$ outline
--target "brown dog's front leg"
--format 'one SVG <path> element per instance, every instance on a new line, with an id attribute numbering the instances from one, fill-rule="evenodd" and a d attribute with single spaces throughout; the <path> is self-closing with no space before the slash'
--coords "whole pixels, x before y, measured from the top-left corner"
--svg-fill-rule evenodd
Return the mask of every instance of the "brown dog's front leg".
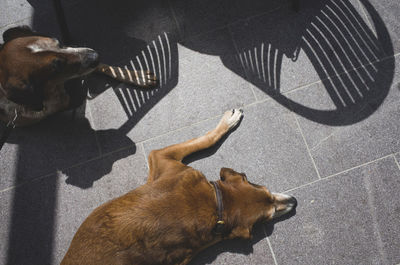
<path id="1" fill-rule="evenodd" d="M 154 180 L 172 164 L 164 162 L 168 161 L 173 161 L 177 162 L 183 166 L 181 162 L 183 158 L 193 153 L 210 147 L 219 141 L 223 135 L 225 135 L 228 131 L 236 126 L 241 119 L 243 111 L 240 109 L 233 109 L 225 113 L 216 128 L 200 137 L 189 140 L 185 142 L 166 147 L 162 149 L 152 151 L 149 156 L 149 181 Z"/>

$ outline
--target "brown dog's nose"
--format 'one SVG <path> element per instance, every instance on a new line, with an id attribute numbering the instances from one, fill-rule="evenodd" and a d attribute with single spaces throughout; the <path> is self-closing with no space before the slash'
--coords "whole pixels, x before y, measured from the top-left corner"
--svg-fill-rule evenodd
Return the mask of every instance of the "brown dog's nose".
<path id="1" fill-rule="evenodd" d="M 99 54 L 95 51 L 90 49 L 85 53 L 84 62 L 83 64 L 88 67 L 96 67 L 99 63 Z"/>
<path id="2" fill-rule="evenodd" d="M 296 208 L 298 203 L 297 204 L 297 199 L 294 197 L 290 197 L 287 202 L 287 205 L 293 209 Z"/>

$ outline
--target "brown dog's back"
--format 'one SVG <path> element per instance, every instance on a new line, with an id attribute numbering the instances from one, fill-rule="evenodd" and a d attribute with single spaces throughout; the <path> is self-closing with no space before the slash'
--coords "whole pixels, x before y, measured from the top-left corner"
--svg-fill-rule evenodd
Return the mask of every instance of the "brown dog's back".
<path id="1" fill-rule="evenodd" d="M 213 189 L 202 174 L 194 169 L 189 168 L 178 175 L 160 179 L 144 185 L 123 196 L 106 203 L 94 210 L 81 226 L 77 232 L 65 257 L 61 264 L 174 264 L 178 261 L 182 261 L 182 257 L 190 257 L 206 243 L 213 239 L 210 231 L 215 224 L 215 201 Z"/>

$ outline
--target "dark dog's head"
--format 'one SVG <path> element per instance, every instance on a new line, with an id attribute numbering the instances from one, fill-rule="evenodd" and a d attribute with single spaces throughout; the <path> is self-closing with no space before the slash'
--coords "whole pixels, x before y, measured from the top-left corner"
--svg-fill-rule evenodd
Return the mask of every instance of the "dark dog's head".
<path id="1" fill-rule="evenodd" d="M 253 225 L 259 221 L 268 221 L 288 213 L 297 206 L 297 202 L 294 197 L 278 193 L 271 193 L 266 187 L 254 184 L 248 181 L 246 176 L 244 173 L 240 173 L 228 168 L 222 168 L 220 172 L 221 184 L 221 189 L 223 192 L 224 201 L 230 225 L 234 227 L 231 233 L 230 237 L 250 238 Z"/>
<path id="2" fill-rule="evenodd" d="M 96 68 L 99 62 L 98 55 L 94 50 L 87 48 L 75 48 L 62 46 L 57 39 L 44 36 L 34 32 L 28 27 L 17 27 L 7 30 L 3 35 L 4 43 L 0 50 L 0 82 L 3 89 L 0 93 L 6 93 L 6 97 L 17 103 L 25 105 L 29 105 L 35 97 L 43 97 L 45 87 L 61 84 L 70 79 L 88 74 Z"/>

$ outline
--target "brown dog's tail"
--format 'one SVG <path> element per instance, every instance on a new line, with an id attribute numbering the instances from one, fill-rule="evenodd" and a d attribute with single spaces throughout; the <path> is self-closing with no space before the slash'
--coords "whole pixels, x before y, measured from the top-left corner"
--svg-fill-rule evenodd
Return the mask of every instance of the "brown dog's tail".
<path id="1" fill-rule="evenodd" d="M 125 68 L 110 66 L 105 64 L 101 64 L 96 68 L 95 72 L 98 73 L 104 74 L 116 80 L 133 85 L 144 88 L 154 88 L 157 84 L 157 79 L 154 74 L 149 71 L 139 71 L 129 70 Z"/>

